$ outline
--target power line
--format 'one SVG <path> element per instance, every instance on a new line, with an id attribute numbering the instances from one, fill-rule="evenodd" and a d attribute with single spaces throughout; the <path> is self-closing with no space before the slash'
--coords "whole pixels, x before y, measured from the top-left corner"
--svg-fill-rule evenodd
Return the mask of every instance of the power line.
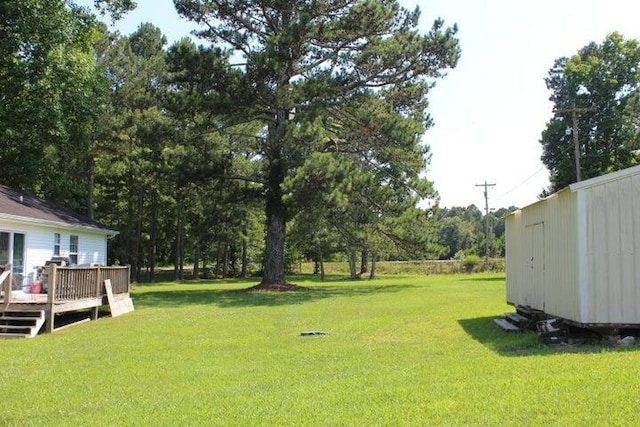
<path id="1" fill-rule="evenodd" d="M 571 114 L 572 123 L 573 127 L 572 131 L 574 144 L 573 144 L 576 167 L 576 177 L 577 181 L 581 181 L 581 168 L 580 164 L 581 152 L 579 144 L 578 127 L 578 114 L 592 111 L 596 108 L 576 108 L 575 103 L 573 103 L 571 108 L 563 109 L 554 109 L 555 115 Z M 499 200 L 521 187 L 543 170 L 548 167 L 543 166 L 537 170 L 522 181 L 499 196 L 494 200 Z M 552 158 L 556 162 L 561 156 L 565 155 L 571 147 L 570 145 L 566 147 L 561 147 L 560 151 Z"/>
<path id="2" fill-rule="evenodd" d="M 505 192 L 503 193 L 499 196 L 495 198 L 496 201 L 501 199 L 508 195 L 522 186 L 528 181 L 535 177 L 537 175 L 542 171 L 546 169 L 546 168 L 547 167 L 543 166 L 537 170 L 519 183 Z"/>
<path id="3" fill-rule="evenodd" d="M 522 186 L 527 182 L 537 175 L 542 171 L 546 169 L 548 170 L 546 165 L 544 165 L 538 169 L 533 173 L 513 187 L 498 196 L 493 200 L 500 200 L 509 194 L 516 190 Z M 553 161 L 557 161 L 563 156 L 572 148 L 571 145 L 561 147 L 560 151 L 552 158 Z"/>

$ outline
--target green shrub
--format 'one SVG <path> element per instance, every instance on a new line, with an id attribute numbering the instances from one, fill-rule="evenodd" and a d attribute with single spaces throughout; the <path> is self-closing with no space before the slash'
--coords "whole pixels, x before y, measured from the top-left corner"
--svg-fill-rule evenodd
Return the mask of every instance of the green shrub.
<path id="1" fill-rule="evenodd" d="M 481 263 L 481 258 L 476 254 L 469 254 L 465 255 L 462 261 L 463 270 L 468 273 L 470 273 L 476 270 Z"/>

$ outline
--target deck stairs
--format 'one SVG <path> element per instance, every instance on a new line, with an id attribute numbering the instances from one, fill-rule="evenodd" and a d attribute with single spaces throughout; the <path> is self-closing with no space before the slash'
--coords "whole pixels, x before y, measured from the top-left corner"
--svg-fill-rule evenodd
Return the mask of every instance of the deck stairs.
<path id="1" fill-rule="evenodd" d="M 23 338 L 30 338 L 36 336 L 45 323 L 45 314 L 43 310 L 37 311 L 15 311 L 7 310 L 3 312 L 0 312 L 0 339 Z"/>

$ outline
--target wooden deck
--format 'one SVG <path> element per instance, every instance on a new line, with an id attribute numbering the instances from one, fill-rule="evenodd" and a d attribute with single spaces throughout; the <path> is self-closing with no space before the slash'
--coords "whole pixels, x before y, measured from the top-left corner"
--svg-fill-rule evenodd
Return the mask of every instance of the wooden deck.
<path id="1" fill-rule="evenodd" d="M 112 310 L 114 305 L 123 304 L 132 309 L 130 295 L 129 266 L 123 266 L 61 267 L 51 264 L 43 281 L 43 293 L 29 293 L 12 289 L 11 267 L 6 268 L 0 277 L 0 287 L 3 291 L 0 295 L 0 315 L 4 312 L 35 312 L 44 311 L 46 320 L 45 325 L 47 332 L 52 332 L 55 328 L 54 322 L 56 314 L 87 309 L 91 309 L 91 319 L 97 319 L 100 306 L 110 306 Z M 122 309 L 117 311 L 122 314 Z"/>

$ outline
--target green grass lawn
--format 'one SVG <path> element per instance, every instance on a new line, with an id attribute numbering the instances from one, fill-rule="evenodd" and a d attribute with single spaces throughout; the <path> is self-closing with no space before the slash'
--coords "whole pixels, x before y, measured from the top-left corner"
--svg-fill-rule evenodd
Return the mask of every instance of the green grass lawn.
<path id="1" fill-rule="evenodd" d="M 513 309 L 505 304 L 504 275 L 486 275 L 390 276 L 373 281 L 312 281 L 309 276 L 291 278 L 295 283 L 310 287 L 313 291 L 279 294 L 238 292 L 255 282 L 205 282 L 189 284 L 137 285 L 133 294 L 136 311 L 116 318 L 103 318 L 32 339 L 0 341 L 1 378 L 0 383 L 0 425 L 19 426 L 191 426 L 198 425 L 277 426 L 460 425 L 640 425 L 639 347 L 609 349 L 604 342 L 578 346 L 545 346 L 534 333 L 508 334 L 497 328 L 490 319 Z M 301 336 L 301 331 L 326 331 L 327 335 Z"/>

